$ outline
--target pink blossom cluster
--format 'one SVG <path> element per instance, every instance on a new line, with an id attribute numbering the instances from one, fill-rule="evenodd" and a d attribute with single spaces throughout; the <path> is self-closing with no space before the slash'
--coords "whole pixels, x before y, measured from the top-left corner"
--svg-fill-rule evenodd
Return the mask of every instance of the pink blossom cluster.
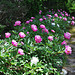
<path id="1" fill-rule="evenodd" d="M 40 27 L 41 29 L 42 27 L 42 32 L 46 32 L 48 34 L 49 33 L 48 29 L 46 29 L 45 25 L 41 24 Z"/>
<path id="2" fill-rule="evenodd" d="M 75 19 L 72 15 L 72 20 L 74 20 Z"/>
<path id="3" fill-rule="evenodd" d="M 71 25 L 74 25 L 75 23 L 74 21 L 71 21 Z"/>
<path id="4" fill-rule="evenodd" d="M 31 17 L 31 19 L 35 19 L 35 17 Z"/>
<path id="5" fill-rule="evenodd" d="M 24 45 L 24 42 L 21 41 L 21 44 Z"/>
<path id="6" fill-rule="evenodd" d="M 51 12 L 50 8 L 49 11 L 50 12 Z"/>
<path id="7" fill-rule="evenodd" d="M 51 15 L 47 14 L 48 18 L 51 18 Z"/>
<path id="8" fill-rule="evenodd" d="M 21 21 L 16 21 L 14 25 L 15 26 L 19 25 L 20 27 L 21 25 Z"/>
<path id="9" fill-rule="evenodd" d="M 51 41 L 53 41 L 53 36 L 50 36 L 47 38 Z"/>
<path id="10" fill-rule="evenodd" d="M 64 17 L 64 16 L 63 12 L 61 15 Z"/>
<path id="11" fill-rule="evenodd" d="M 41 24 L 40 27 L 41 28 L 45 29 L 45 25 Z"/>
<path id="12" fill-rule="evenodd" d="M 63 45 L 67 45 L 66 41 L 64 41 L 60 44 Z"/>
<path id="13" fill-rule="evenodd" d="M 23 29 L 26 29 L 24 26 Z"/>
<path id="14" fill-rule="evenodd" d="M 64 33 L 64 37 L 67 39 L 70 39 L 71 35 L 69 32 L 65 32 L 67 33 Z"/>
<path id="15" fill-rule="evenodd" d="M 26 33 L 29 34 L 29 32 Z"/>
<path id="16" fill-rule="evenodd" d="M 43 16 L 43 19 L 46 20 L 45 16 Z"/>
<path id="17" fill-rule="evenodd" d="M 64 14 L 68 17 L 69 16 L 68 13 Z"/>
<path id="18" fill-rule="evenodd" d="M 67 18 L 63 18 L 64 21 L 67 21 Z"/>
<path id="19" fill-rule="evenodd" d="M 60 12 L 59 8 L 58 11 L 59 12 Z"/>
<path id="20" fill-rule="evenodd" d="M 23 50 L 21 49 L 19 49 L 18 52 L 20 55 L 24 55 Z"/>
<path id="21" fill-rule="evenodd" d="M 34 21 L 32 20 L 36 18 L 35 17 L 31 17 L 31 19 L 27 21 L 26 20 L 26 24 L 30 24 L 29 23 Z"/>
<path id="22" fill-rule="evenodd" d="M 18 43 L 14 40 L 12 40 L 12 45 L 16 47 L 17 47 Z"/>
<path id="23" fill-rule="evenodd" d="M 56 32 L 54 30 L 50 30 L 54 33 Z"/>
<path id="24" fill-rule="evenodd" d="M 19 33 L 20 38 L 24 38 L 26 35 L 22 32 Z"/>
<path id="25" fill-rule="evenodd" d="M 54 14 L 55 17 L 58 17 L 58 14 Z"/>
<path id="26" fill-rule="evenodd" d="M 35 39 L 36 43 L 40 43 L 42 40 L 41 36 L 37 35 L 36 34 Z"/>
<path id="27" fill-rule="evenodd" d="M 48 29 L 44 28 L 46 29 L 42 29 L 42 32 L 46 32 L 48 34 L 49 33 Z"/>
<path id="28" fill-rule="evenodd" d="M 39 14 L 43 13 L 41 12 L 43 11 L 39 10 Z"/>
<path id="29" fill-rule="evenodd" d="M 38 20 L 41 22 L 44 20 L 41 18 Z"/>
<path id="30" fill-rule="evenodd" d="M 71 47 L 68 45 L 66 45 L 65 48 L 65 53 L 68 55 L 72 53 Z"/>
<path id="31" fill-rule="evenodd" d="M 32 24 L 34 25 L 31 25 L 31 29 L 35 32 L 38 30 L 36 25 Z"/>
<path id="32" fill-rule="evenodd" d="M 29 24 L 30 22 L 31 21 L 26 21 L 26 24 Z"/>
<path id="33" fill-rule="evenodd" d="M 10 37 L 11 33 L 7 32 L 6 34 L 5 32 L 5 37 L 8 38 Z"/>
<path id="34" fill-rule="evenodd" d="M 59 16 L 60 19 L 63 19 L 61 18 L 63 17 Z"/>
<path id="35" fill-rule="evenodd" d="M 54 21 L 54 19 L 51 20 Z"/>

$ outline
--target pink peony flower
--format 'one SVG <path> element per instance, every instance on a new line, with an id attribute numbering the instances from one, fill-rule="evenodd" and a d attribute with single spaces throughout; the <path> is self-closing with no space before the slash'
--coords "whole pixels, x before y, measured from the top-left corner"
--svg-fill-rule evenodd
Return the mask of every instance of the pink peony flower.
<path id="1" fill-rule="evenodd" d="M 26 21 L 26 24 L 29 24 L 30 21 Z"/>
<path id="2" fill-rule="evenodd" d="M 47 32 L 47 35 L 49 33 L 48 29 L 44 28 L 46 29 L 42 29 L 42 32 Z"/>
<path id="3" fill-rule="evenodd" d="M 60 19 L 63 19 L 61 18 L 63 17 L 59 16 Z"/>
<path id="4" fill-rule="evenodd" d="M 36 25 L 32 24 L 34 25 L 31 25 L 32 30 L 35 32 L 38 30 Z"/>
<path id="5" fill-rule="evenodd" d="M 56 32 L 54 30 L 50 30 L 54 33 Z"/>
<path id="6" fill-rule="evenodd" d="M 31 19 L 35 19 L 35 17 L 31 17 Z"/>
<path id="7" fill-rule="evenodd" d="M 26 33 L 29 34 L 29 32 Z"/>
<path id="8" fill-rule="evenodd" d="M 17 43 L 18 44 L 15 40 L 12 40 L 12 45 L 16 47 L 17 47 Z"/>
<path id="9" fill-rule="evenodd" d="M 68 13 L 64 14 L 67 16 L 68 16 Z"/>
<path id="10" fill-rule="evenodd" d="M 61 15 L 64 17 L 64 14 Z"/>
<path id="11" fill-rule="evenodd" d="M 51 10 L 48 11 L 51 12 Z"/>
<path id="12" fill-rule="evenodd" d="M 40 14 L 43 12 L 40 10 L 39 13 Z"/>
<path id="13" fill-rule="evenodd" d="M 75 22 L 73 21 L 71 21 L 71 25 L 74 25 Z"/>
<path id="14" fill-rule="evenodd" d="M 51 20 L 54 21 L 54 20 L 55 19 Z"/>
<path id="15" fill-rule="evenodd" d="M 57 37 L 54 38 L 57 39 Z"/>
<path id="16" fill-rule="evenodd" d="M 53 15 L 56 17 L 58 17 L 58 15 L 56 14 Z"/>
<path id="17" fill-rule="evenodd" d="M 68 45 L 66 45 L 65 48 L 65 53 L 68 55 L 72 53 L 71 47 Z"/>
<path id="18" fill-rule="evenodd" d="M 5 37 L 8 38 L 10 37 L 11 33 L 7 32 L 9 33 L 5 33 Z"/>
<path id="19" fill-rule="evenodd" d="M 28 21 L 32 22 L 34 20 L 31 19 Z"/>
<path id="20" fill-rule="evenodd" d="M 66 41 L 64 41 L 60 44 L 63 45 L 65 45 L 63 44 L 67 45 Z"/>
<path id="21" fill-rule="evenodd" d="M 24 38 L 26 35 L 22 32 L 19 33 L 20 38 Z"/>
<path id="22" fill-rule="evenodd" d="M 67 33 L 64 33 L 64 37 L 67 39 L 70 39 L 71 35 L 69 32 L 65 32 Z"/>
<path id="23" fill-rule="evenodd" d="M 51 15 L 47 14 L 48 18 L 51 18 Z"/>
<path id="24" fill-rule="evenodd" d="M 24 42 L 21 41 L 21 44 L 24 45 Z"/>
<path id="25" fill-rule="evenodd" d="M 44 18 L 45 18 L 45 16 L 41 16 Z"/>
<path id="26" fill-rule="evenodd" d="M 59 8 L 58 11 L 59 12 L 60 12 Z"/>
<path id="27" fill-rule="evenodd" d="M 52 10 L 53 12 L 53 9 Z"/>
<path id="28" fill-rule="evenodd" d="M 60 12 L 61 14 L 62 16 L 62 12 Z"/>
<path id="29" fill-rule="evenodd" d="M 25 29 L 25 27 L 22 28 Z"/>
<path id="30" fill-rule="evenodd" d="M 21 49 L 19 49 L 18 52 L 20 55 L 24 55 L 23 50 Z"/>
<path id="31" fill-rule="evenodd" d="M 40 29 L 41 28 L 45 29 L 45 25 L 41 24 L 43 25 L 40 25 Z"/>
<path id="32" fill-rule="evenodd" d="M 41 22 L 44 20 L 41 18 L 38 20 Z"/>
<path id="33" fill-rule="evenodd" d="M 46 18 L 42 18 L 45 20 L 46 20 Z"/>
<path id="34" fill-rule="evenodd" d="M 36 43 L 40 43 L 42 40 L 41 36 L 37 35 L 36 34 L 35 39 Z"/>
<path id="35" fill-rule="evenodd" d="M 16 21 L 14 25 L 15 26 L 19 25 L 20 27 L 21 25 L 21 21 Z"/>
<path id="36" fill-rule="evenodd" d="M 72 15 L 72 20 L 74 20 L 74 17 Z"/>
<path id="37" fill-rule="evenodd" d="M 53 36 L 50 36 L 47 38 L 51 41 L 53 41 Z"/>
<path id="38" fill-rule="evenodd" d="M 63 18 L 64 21 L 67 21 L 67 18 Z"/>
<path id="39" fill-rule="evenodd" d="M 32 29 L 35 33 L 38 29 L 34 27 L 34 28 Z"/>

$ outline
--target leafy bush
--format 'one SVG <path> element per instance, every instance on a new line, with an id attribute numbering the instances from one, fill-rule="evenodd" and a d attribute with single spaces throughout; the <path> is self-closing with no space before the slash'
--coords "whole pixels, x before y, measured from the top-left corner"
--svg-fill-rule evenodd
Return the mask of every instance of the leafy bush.
<path id="1" fill-rule="evenodd" d="M 61 70 L 65 63 L 66 55 L 71 54 L 71 50 L 72 51 L 70 46 L 66 45 L 67 43 L 63 40 L 68 39 L 70 39 L 70 33 L 68 31 L 67 27 L 71 24 L 71 20 L 69 16 L 68 15 L 67 17 L 68 13 L 64 11 L 62 13 L 62 10 L 57 10 L 59 11 L 55 13 L 55 11 L 51 10 L 44 15 L 41 13 L 44 13 L 40 10 L 38 15 L 35 17 L 31 17 L 31 19 L 30 19 L 24 23 L 21 23 L 21 21 L 16 21 L 13 26 L 15 30 L 9 31 L 11 32 L 6 32 L 5 35 L 6 39 L 4 40 L 0 40 L 0 63 L 0 72 L 7 75 L 52 75 L 52 74 L 56 75 L 60 75 Z M 64 16 L 61 15 L 65 14 L 64 15 Z"/>
<path id="2" fill-rule="evenodd" d="M 45 6 L 50 9 L 57 9 L 55 10 L 59 9 L 63 8 L 61 9 L 66 10 L 66 4 L 64 4 L 68 1 L 67 0 L 63 1 L 65 0 L 48 0 L 44 2 L 44 6 Z"/>
<path id="3" fill-rule="evenodd" d="M 0 20 L 1 18 L 0 22 L 1 24 L 6 25 L 10 25 L 11 29 L 12 28 L 11 24 L 15 22 L 15 20 L 20 20 L 25 21 L 27 17 L 28 15 L 28 17 L 34 15 L 32 14 L 33 12 L 35 16 L 36 13 L 37 15 L 37 10 L 38 12 L 41 8 L 42 10 L 42 7 L 43 1 L 39 0 L 38 1 L 36 0 L 1 0 L 0 3 L 0 12 L 1 10 L 0 15 Z M 46 0 L 44 0 L 44 1 L 45 1 Z M 32 10 L 33 10 L 33 11 L 32 12 Z"/>
<path id="4" fill-rule="evenodd" d="M 75 13 L 75 1 L 73 0 L 68 0 L 68 1 L 66 5 L 70 13 Z"/>

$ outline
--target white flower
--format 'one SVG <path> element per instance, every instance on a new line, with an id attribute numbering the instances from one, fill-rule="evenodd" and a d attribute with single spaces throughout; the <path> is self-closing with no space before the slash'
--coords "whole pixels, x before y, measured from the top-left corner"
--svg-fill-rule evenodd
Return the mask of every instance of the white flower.
<path id="1" fill-rule="evenodd" d="M 67 22 L 70 23 L 70 21 Z"/>
<path id="2" fill-rule="evenodd" d="M 55 23 L 52 23 L 53 26 L 55 26 Z"/>
<path id="3" fill-rule="evenodd" d="M 34 63 L 36 66 L 38 61 L 39 63 L 39 61 L 37 57 L 32 57 L 31 62 L 31 67 Z"/>
<path id="4" fill-rule="evenodd" d="M 10 44 L 8 43 L 7 41 L 4 45 L 6 46 Z"/>
<path id="5" fill-rule="evenodd" d="M 61 74 L 63 75 L 67 75 L 67 71 L 64 69 L 63 68 Z"/>
<path id="6" fill-rule="evenodd" d="M 60 27 L 58 23 L 57 25 L 59 27 Z"/>
<path id="7" fill-rule="evenodd" d="M 48 75 L 48 72 L 45 74 Z"/>

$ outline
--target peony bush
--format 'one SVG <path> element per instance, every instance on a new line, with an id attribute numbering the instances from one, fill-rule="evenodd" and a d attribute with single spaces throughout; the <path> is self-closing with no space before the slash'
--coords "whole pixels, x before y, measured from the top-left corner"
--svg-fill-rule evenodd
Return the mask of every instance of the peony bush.
<path id="1" fill-rule="evenodd" d="M 46 13 L 44 15 L 42 10 L 38 11 L 39 15 L 35 17 L 31 17 L 30 19 L 23 23 L 20 22 L 22 21 L 16 21 L 14 24 L 14 30 L 9 31 L 11 32 L 6 32 L 5 34 L 5 38 L 4 40 L 0 40 L 0 73 L 4 74 L 5 75 L 61 75 L 61 72 L 63 67 L 65 63 L 66 55 L 68 55 L 72 53 L 72 51 L 71 47 L 67 44 L 66 40 L 69 40 L 71 37 L 71 35 L 68 30 L 67 27 L 69 27 L 75 24 L 72 24 L 74 20 L 74 19 L 73 15 L 72 18 L 66 11 L 62 11 L 62 9 L 61 9 L 56 12 L 52 9 L 53 10 L 50 10 Z"/>

